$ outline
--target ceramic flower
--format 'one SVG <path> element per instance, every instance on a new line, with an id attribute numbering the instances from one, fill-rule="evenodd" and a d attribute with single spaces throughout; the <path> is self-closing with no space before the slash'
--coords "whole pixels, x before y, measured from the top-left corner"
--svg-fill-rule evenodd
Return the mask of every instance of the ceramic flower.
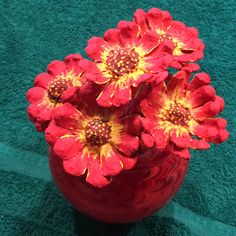
<path id="1" fill-rule="evenodd" d="M 167 83 L 163 83 L 153 88 L 153 90 L 140 104 L 141 110 L 144 117 L 141 118 L 144 127 L 144 131 L 142 137 L 144 144 L 148 147 L 152 147 L 153 145 L 158 149 L 168 149 L 173 153 L 185 158 L 190 158 L 189 148 L 198 149 L 207 149 L 210 147 L 209 142 L 216 143 L 220 143 L 226 140 L 229 134 L 226 130 L 227 121 L 223 118 L 215 117 L 224 109 L 224 101 L 221 97 L 217 96 L 215 90 L 210 84 L 210 77 L 204 72 L 196 74 L 190 82 L 187 81 L 190 76 L 187 70 L 183 70 L 170 77 Z"/>
<path id="2" fill-rule="evenodd" d="M 40 74 L 35 78 L 34 87 L 28 90 L 27 97 L 30 104 L 27 110 L 29 117 L 39 131 L 44 131 L 45 137 L 50 147 L 53 157 L 67 175 L 80 176 L 83 183 L 87 182 L 96 187 L 103 187 L 109 184 L 121 171 L 133 169 L 138 170 L 142 163 L 164 156 L 190 159 L 189 149 L 210 149 L 210 143 L 220 143 L 226 140 L 230 134 L 226 131 L 227 121 L 217 115 L 224 109 L 224 100 L 216 94 L 215 90 L 210 84 L 210 77 L 204 72 L 195 74 L 191 80 L 192 74 L 200 69 L 196 61 L 202 59 L 204 55 L 204 45 L 199 38 L 197 30 L 173 19 L 169 12 L 154 8 L 146 12 L 140 9 L 135 12 L 133 21 L 120 21 L 115 29 L 110 29 L 106 31 L 103 37 L 93 37 L 89 40 L 85 50 L 91 60 L 84 59 L 78 54 L 71 54 L 62 61 L 56 60 L 48 64 L 47 71 Z M 177 72 L 173 76 L 170 72 L 170 67 L 175 68 Z"/>
<path id="3" fill-rule="evenodd" d="M 199 39 L 198 35 L 198 31 L 193 27 L 188 27 L 183 23 L 179 21 L 174 21 L 168 11 L 163 11 L 157 8 L 151 8 L 147 13 L 140 9 L 137 10 L 134 15 L 134 21 L 139 25 L 141 34 L 144 35 L 148 32 L 152 31 L 156 33 L 160 38 L 160 43 L 164 40 L 168 39 L 173 42 L 174 47 L 173 54 L 174 60 L 172 64 L 173 67 L 180 68 L 182 63 L 190 62 L 194 62 L 198 60 L 203 58 L 204 46 L 203 42 Z"/>
<path id="4" fill-rule="evenodd" d="M 101 187 L 106 185 L 110 182 L 111 176 L 117 175 L 119 173 L 123 170 L 132 168 L 136 162 L 135 154 L 139 146 L 139 138 L 128 132 L 128 125 L 131 121 L 130 118 L 125 119 L 121 119 L 118 111 L 96 109 L 92 111 L 80 111 L 68 103 L 66 103 L 57 109 L 54 115 L 54 120 L 45 131 L 47 141 L 53 146 L 53 150 L 58 157 L 63 161 L 63 165 L 66 172 L 75 176 L 86 175 L 86 181 L 94 186 Z"/>
<path id="5" fill-rule="evenodd" d="M 104 107 L 115 106 L 119 106 L 127 103 L 132 97 L 132 88 L 138 87 L 142 82 L 155 79 L 156 83 L 163 81 L 167 77 L 166 69 L 172 61 L 172 55 L 173 45 L 169 41 L 165 41 L 161 44 L 158 44 L 160 36 L 152 32 L 149 32 L 142 37 L 140 37 L 140 29 L 136 24 L 131 22 L 129 23 L 121 21 L 119 24 L 117 29 L 111 29 L 104 33 L 104 38 L 98 37 L 93 37 L 88 41 L 88 45 L 85 49 L 89 57 L 93 59 L 93 62 L 84 60 L 80 62 L 87 69 L 86 78 L 98 84 L 104 85 L 104 87 L 97 99 L 98 104 Z"/>
<path id="6" fill-rule="evenodd" d="M 30 103 L 28 110 L 29 118 L 34 122 L 36 127 L 39 131 L 43 131 L 47 126 L 52 117 L 55 110 L 64 103 L 62 102 L 71 98 L 75 95 L 77 89 L 81 87 L 85 83 L 85 79 L 82 77 L 83 71 L 79 66 L 79 61 L 83 58 L 78 54 L 71 54 L 66 57 L 64 61 L 56 60 L 50 63 L 47 68 L 47 72 L 43 72 L 36 77 L 34 83 L 34 87 L 28 90 L 27 94 L 27 98 Z"/>

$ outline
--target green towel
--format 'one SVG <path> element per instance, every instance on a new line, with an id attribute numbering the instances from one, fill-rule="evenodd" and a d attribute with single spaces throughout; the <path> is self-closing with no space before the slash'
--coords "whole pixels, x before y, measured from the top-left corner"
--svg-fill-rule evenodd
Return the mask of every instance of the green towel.
<path id="1" fill-rule="evenodd" d="M 221 236 L 236 235 L 236 159 L 235 155 L 236 115 L 235 93 L 236 89 L 236 5 L 234 0 L 197 0 L 193 1 L 183 0 L 164 0 L 160 1 L 148 0 L 137 1 L 133 0 L 85 0 L 81 1 L 71 0 L 27 0 L 23 1 L 13 0 L 0 0 L 0 7 L 0 145 L 0 235 L 86 235 L 127 235 L 131 236 L 162 235 L 192 235 Z M 69 53 L 81 53 L 85 56 L 83 49 L 86 45 L 86 41 L 93 35 L 102 36 L 105 30 L 116 26 L 117 22 L 122 19 L 131 20 L 133 12 L 138 8 L 146 10 L 152 7 L 156 7 L 170 11 L 173 17 L 199 29 L 200 36 L 206 45 L 205 57 L 200 64 L 203 70 L 210 74 L 217 93 L 225 98 L 226 108 L 222 114 L 229 122 L 230 139 L 223 144 L 216 146 L 207 151 L 193 151 L 189 170 L 183 186 L 171 202 L 159 212 L 151 217 L 133 224 L 119 225 L 110 225 L 94 221 L 75 211 L 64 199 L 55 186 L 50 176 L 47 158 L 47 147 L 42 133 L 37 133 L 32 124 L 27 120 L 26 109 L 28 104 L 25 98 L 25 93 L 33 84 L 34 77 L 45 69 L 48 63 L 55 59 L 62 59 Z"/>

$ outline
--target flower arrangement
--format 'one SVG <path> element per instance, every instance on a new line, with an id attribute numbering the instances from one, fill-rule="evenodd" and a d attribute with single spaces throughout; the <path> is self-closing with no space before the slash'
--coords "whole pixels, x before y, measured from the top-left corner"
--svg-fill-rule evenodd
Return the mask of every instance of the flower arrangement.
<path id="1" fill-rule="evenodd" d="M 224 108 L 224 100 L 216 94 L 215 90 L 210 84 L 210 76 L 204 72 L 196 72 L 201 68 L 195 62 L 203 58 L 204 48 L 203 42 L 199 39 L 197 30 L 173 19 L 169 13 L 153 7 L 147 13 L 140 9 L 135 12 L 133 21 L 120 21 L 115 29 L 110 29 L 105 32 L 103 37 L 91 37 L 85 50 L 91 60 L 85 59 L 79 54 L 72 54 L 65 57 L 64 61 L 55 60 L 48 65 L 47 71 L 40 74 L 35 78 L 34 87 L 28 90 L 27 97 L 29 102 L 28 113 L 30 119 L 35 125 L 38 131 L 44 132 L 46 140 L 62 163 L 64 169 L 68 174 L 76 176 L 84 176 L 87 182 L 96 187 L 103 187 L 109 184 L 115 176 L 122 171 L 132 169 L 146 151 L 159 152 L 165 151 L 186 159 L 190 158 L 189 149 L 210 149 L 210 143 L 218 144 L 225 141 L 229 135 L 226 129 L 227 121 L 217 116 Z"/>

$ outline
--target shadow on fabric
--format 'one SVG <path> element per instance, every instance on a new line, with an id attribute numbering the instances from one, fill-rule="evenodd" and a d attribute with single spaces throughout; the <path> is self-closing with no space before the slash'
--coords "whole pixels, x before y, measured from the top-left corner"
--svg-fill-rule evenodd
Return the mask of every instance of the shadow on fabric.
<path id="1" fill-rule="evenodd" d="M 76 234 L 80 236 L 93 236 L 97 235 L 110 236 L 110 235 L 117 236 L 125 236 L 129 234 L 129 233 L 135 225 L 135 223 L 123 224 L 108 224 L 104 223 L 91 219 L 75 210 L 74 211 L 74 224 L 76 228 L 75 229 Z"/>

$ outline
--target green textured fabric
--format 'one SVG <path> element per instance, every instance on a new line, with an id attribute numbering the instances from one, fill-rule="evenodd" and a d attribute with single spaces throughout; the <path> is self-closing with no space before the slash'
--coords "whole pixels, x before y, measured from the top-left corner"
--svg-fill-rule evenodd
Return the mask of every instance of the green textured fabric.
<path id="1" fill-rule="evenodd" d="M 0 82 L 0 190 L 0 235 L 128 235 L 132 236 L 161 235 L 226 235 L 236 235 L 236 162 L 235 153 L 236 117 L 235 110 L 236 72 L 236 5 L 234 0 L 197 0 L 193 1 L 183 0 L 164 0 L 160 1 L 150 0 L 136 1 L 118 0 L 87 0 L 81 1 L 69 0 L 44 0 L 40 1 L 34 0 L 0 0 Z M 45 69 L 48 63 L 55 59 L 63 59 L 68 53 L 82 53 L 88 39 L 94 35 L 101 36 L 106 29 L 115 27 L 117 22 L 122 19 L 131 20 L 133 12 L 139 7 L 147 10 L 152 7 L 157 7 L 170 11 L 173 17 L 199 29 L 201 37 L 206 45 L 205 58 L 200 63 L 203 70 L 210 74 L 217 93 L 225 98 L 226 108 L 222 114 L 229 122 L 230 139 L 225 143 L 203 152 L 193 151 L 189 170 L 183 186 L 173 200 L 163 209 L 151 217 L 133 224 L 121 225 L 108 225 L 91 220 L 77 212 L 64 200 L 51 179 L 47 159 L 47 147 L 42 134 L 37 132 L 31 123 L 27 120 L 26 109 L 28 104 L 25 98 L 25 91 L 33 85 L 33 80 L 36 75 Z"/>

